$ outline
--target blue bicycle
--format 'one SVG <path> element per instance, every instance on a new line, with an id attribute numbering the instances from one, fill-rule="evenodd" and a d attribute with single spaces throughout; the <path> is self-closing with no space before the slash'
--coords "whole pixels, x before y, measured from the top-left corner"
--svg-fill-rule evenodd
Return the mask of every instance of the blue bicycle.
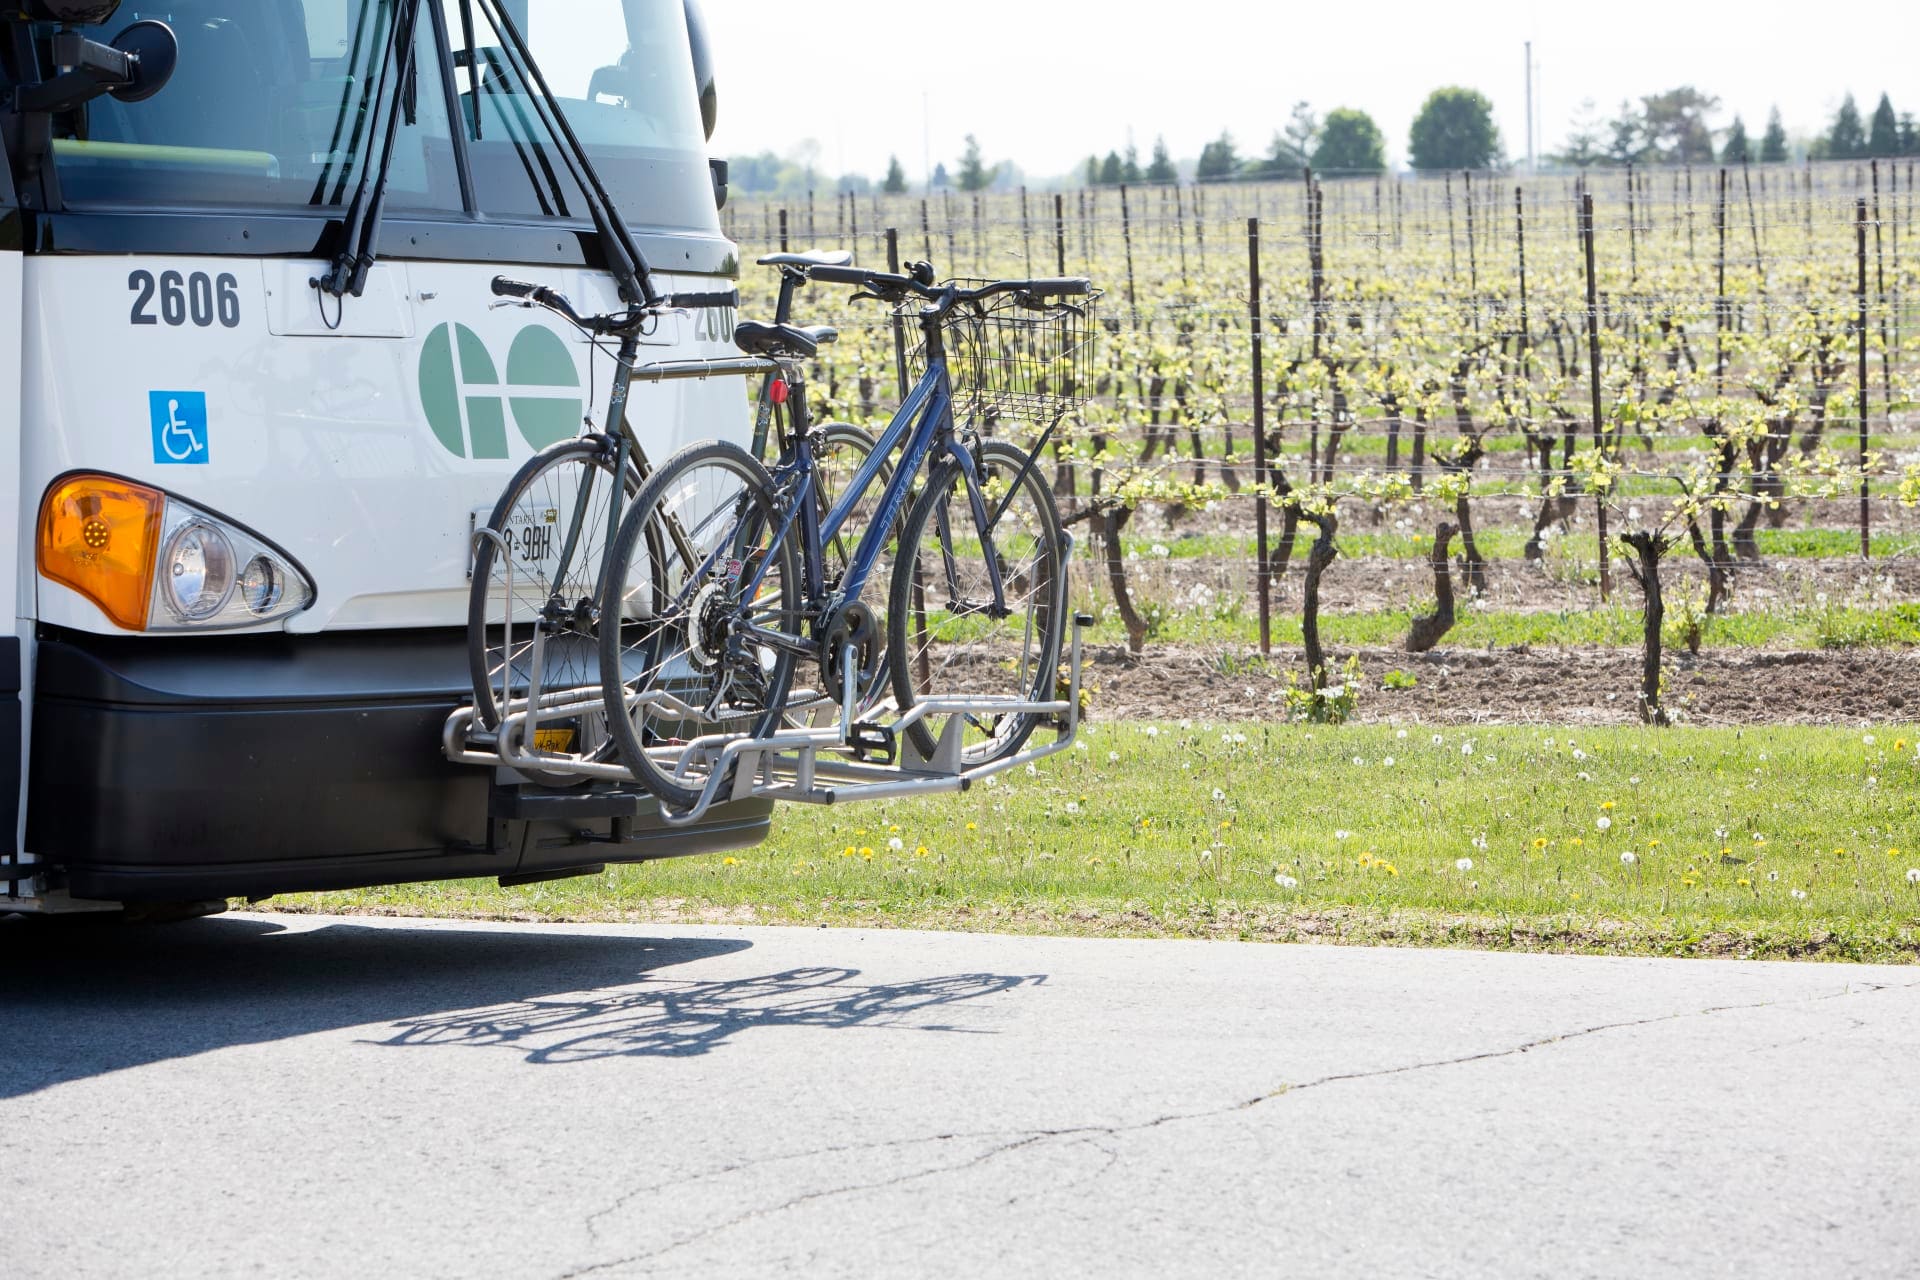
<path id="1" fill-rule="evenodd" d="M 760 738 L 812 716 L 837 716 L 853 758 L 893 763 L 904 732 L 920 759 L 932 759 L 944 725 L 910 713 L 918 701 L 931 700 L 964 720 L 960 764 L 971 769 L 1017 753 L 1044 716 L 1031 705 L 1054 697 L 1064 628 L 1066 543 L 1052 495 L 1034 462 L 1059 423 L 1083 401 L 1091 368 L 1093 290 L 1084 278 L 935 283 L 933 268 L 918 262 L 902 275 L 778 254 L 762 263 L 805 269 L 813 282 L 854 285 L 856 298 L 886 302 L 919 327 L 921 375 L 865 460 L 829 503 L 822 500 L 815 428 L 808 414 L 804 366 L 817 347 L 816 334 L 791 325 L 742 323 L 735 333 L 740 349 L 779 366 L 780 456 L 771 470 L 738 444 L 715 440 L 690 446 L 660 466 L 633 500 L 606 561 L 601 600 L 601 661 L 607 718 L 626 767 L 665 804 L 685 810 L 711 792 L 701 763 L 715 757 L 682 748 L 723 734 Z M 1035 430 L 1028 449 L 999 440 L 1018 423 Z M 890 584 L 883 610 L 868 599 L 868 586 L 884 576 Z M 856 531 L 851 553 L 833 554 Z"/>

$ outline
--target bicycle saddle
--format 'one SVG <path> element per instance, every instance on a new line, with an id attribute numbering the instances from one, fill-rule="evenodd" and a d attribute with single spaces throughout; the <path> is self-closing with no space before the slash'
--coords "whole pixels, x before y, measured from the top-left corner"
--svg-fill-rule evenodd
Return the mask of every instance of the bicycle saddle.
<path id="1" fill-rule="evenodd" d="M 838 330 L 829 326 L 815 326 L 807 327 L 743 321 L 736 326 L 734 337 L 736 345 L 746 354 L 770 357 L 813 357 L 819 346 L 837 340 Z"/>
<path id="2" fill-rule="evenodd" d="M 758 265 L 807 267 L 816 266 L 847 266 L 852 264 L 854 256 L 851 251 L 839 250 L 814 250 L 798 253 L 779 253 L 757 259 Z"/>

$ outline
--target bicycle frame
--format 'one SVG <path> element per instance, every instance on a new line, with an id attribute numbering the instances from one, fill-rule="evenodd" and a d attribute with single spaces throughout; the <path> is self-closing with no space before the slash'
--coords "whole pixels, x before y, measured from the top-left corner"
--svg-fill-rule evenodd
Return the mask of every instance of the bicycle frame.
<path id="1" fill-rule="evenodd" d="M 858 601 L 870 579 L 886 539 L 935 445 L 959 467 L 964 477 L 993 592 L 992 612 L 1005 613 L 1004 587 L 991 539 L 991 524 L 972 455 L 959 441 L 952 425 L 952 389 L 944 352 L 931 353 L 928 367 L 895 414 L 831 511 L 823 519 L 812 497 L 816 478 L 811 442 L 805 429 L 797 430 L 793 457 L 774 471 L 776 488 L 798 476 L 790 508 L 769 547 L 780 547 L 798 519 L 803 555 L 803 587 L 810 601 L 819 602 L 818 619 L 822 621 L 839 607 Z M 825 543 L 837 536 L 904 440 L 904 449 L 871 520 L 856 545 L 835 599 L 827 601 L 822 573 Z M 769 555 L 745 586 L 742 597 L 751 599 L 773 558 Z M 806 424 L 804 384 L 795 383 L 796 427 Z M 943 514 L 942 541 L 949 540 Z M 779 643 L 773 633 L 764 633 L 768 642 Z"/>

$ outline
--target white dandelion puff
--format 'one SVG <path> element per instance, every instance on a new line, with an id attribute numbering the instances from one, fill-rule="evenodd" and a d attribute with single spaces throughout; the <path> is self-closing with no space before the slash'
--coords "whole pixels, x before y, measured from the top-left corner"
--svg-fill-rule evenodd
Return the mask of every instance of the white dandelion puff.
<path id="1" fill-rule="evenodd" d="M 1275 885 L 1283 889 L 1291 890 L 1298 887 L 1298 881 L 1294 877 L 1281 873 L 1277 873 L 1274 878 Z"/>
<path id="2" fill-rule="evenodd" d="M 1604 815 L 1596 819 L 1595 825 L 1597 829 L 1604 831 L 1610 828 L 1612 824 L 1612 819 Z"/>
<path id="3" fill-rule="evenodd" d="M 1456 860 L 1455 865 L 1456 870 L 1464 873 L 1472 871 L 1474 867 L 1474 863 L 1471 858 L 1463 857 Z"/>
<path id="4" fill-rule="evenodd" d="M 1630 850 L 1621 852 L 1620 860 L 1623 865 L 1630 866 L 1635 865 L 1638 860 L 1637 856 L 1633 851 Z"/>

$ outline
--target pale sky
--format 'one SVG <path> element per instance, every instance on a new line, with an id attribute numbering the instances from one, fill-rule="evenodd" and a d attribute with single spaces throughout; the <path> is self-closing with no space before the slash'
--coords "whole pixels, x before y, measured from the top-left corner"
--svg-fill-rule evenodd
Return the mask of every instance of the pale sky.
<path id="1" fill-rule="evenodd" d="M 1557 148 L 1584 98 L 1611 115 L 1621 100 L 1689 83 L 1722 99 L 1721 127 L 1740 112 L 1757 143 L 1771 105 L 1779 105 L 1790 136 L 1817 132 L 1850 89 L 1865 116 L 1885 89 L 1898 111 L 1920 112 L 1920 9 L 1910 0 L 1861 0 L 1831 5 L 1622 0 L 1585 5 L 1517 0 L 1463 3 L 1406 0 L 1283 5 L 1216 0 L 1093 3 L 1089 0 L 829 0 L 802 6 L 787 0 L 706 0 L 722 102 L 713 153 L 790 152 L 811 137 L 823 172 L 883 173 L 889 154 L 898 154 L 912 182 L 921 180 L 924 150 L 952 168 L 966 133 L 976 133 L 989 160 L 1011 159 L 1036 179 L 1062 174 L 1092 153 L 1125 148 L 1130 127 L 1144 164 L 1159 133 L 1177 158 L 1191 158 L 1224 127 L 1231 130 L 1243 156 L 1263 151 L 1297 99 L 1322 112 L 1344 105 L 1367 110 L 1387 135 L 1390 163 L 1404 163 L 1407 125 L 1429 90 L 1447 83 L 1479 89 L 1493 101 L 1509 157 L 1525 155 L 1525 40 L 1533 39 L 1539 152 Z"/>

